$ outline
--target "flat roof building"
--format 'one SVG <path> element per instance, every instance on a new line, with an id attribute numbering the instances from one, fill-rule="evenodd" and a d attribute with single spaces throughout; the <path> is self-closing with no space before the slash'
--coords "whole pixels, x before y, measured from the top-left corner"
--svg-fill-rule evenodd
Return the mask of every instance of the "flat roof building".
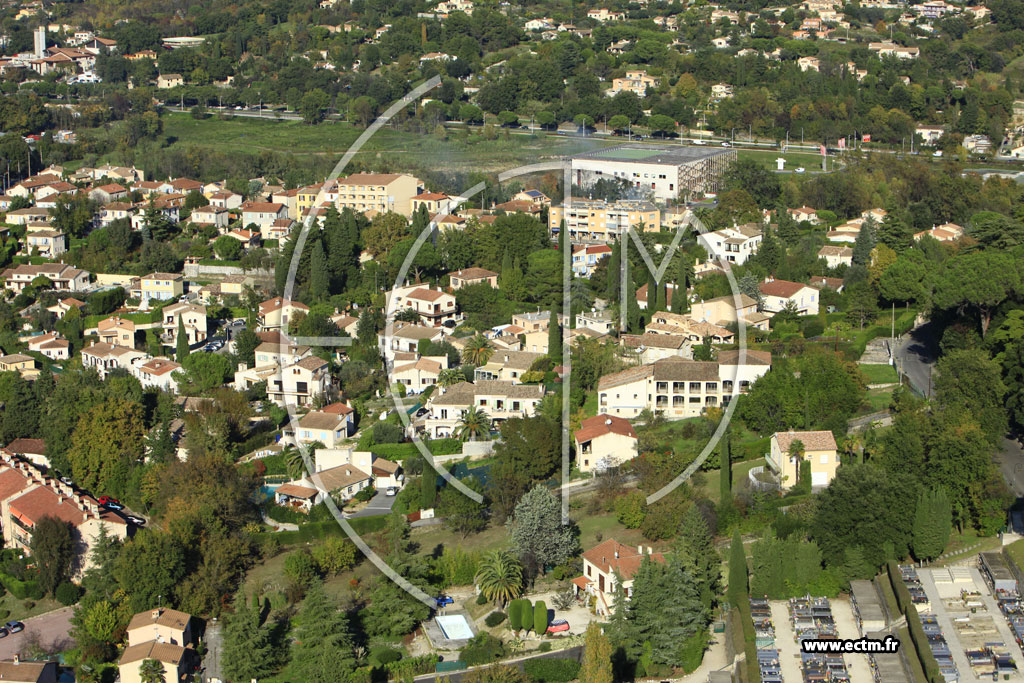
<path id="1" fill-rule="evenodd" d="M 679 200 L 687 201 L 702 194 L 719 191 L 725 171 L 738 159 L 735 149 L 691 146 L 660 146 L 625 144 L 619 146 L 581 153 L 570 157 L 573 183 L 582 188 L 589 187 L 601 179 L 619 179 L 627 182 L 640 196 L 663 202 Z"/>

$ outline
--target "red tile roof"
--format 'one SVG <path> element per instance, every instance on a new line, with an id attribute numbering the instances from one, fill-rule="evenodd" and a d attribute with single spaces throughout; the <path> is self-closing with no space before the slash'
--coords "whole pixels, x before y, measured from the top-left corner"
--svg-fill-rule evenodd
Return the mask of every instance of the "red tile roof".
<path id="1" fill-rule="evenodd" d="M 644 556 L 633 547 L 624 545 L 613 539 L 608 539 L 591 549 L 583 553 L 583 558 L 595 566 L 604 573 L 617 572 L 623 581 L 631 579 L 639 568 Z M 650 557 L 654 561 L 665 563 L 665 557 L 660 553 L 652 553 Z"/>
<path id="2" fill-rule="evenodd" d="M 580 443 L 590 441 L 597 437 L 612 433 L 633 438 L 637 438 L 636 432 L 628 420 L 620 417 L 599 414 L 593 417 L 585 419 L 581 422 L 581 428 L 574 433 L 575 440 Z"/>

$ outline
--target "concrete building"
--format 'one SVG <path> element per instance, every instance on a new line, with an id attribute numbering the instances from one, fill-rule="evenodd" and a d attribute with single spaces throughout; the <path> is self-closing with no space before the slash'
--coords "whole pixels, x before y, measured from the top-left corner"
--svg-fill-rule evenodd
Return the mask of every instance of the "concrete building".
<path id="1" fill-rule="evenodd" d="M 493 426 L 510 418 L 533 416 L 545 393 L 543 385 L 523 385 L 508 381 L 493 380 L 473 383 L 463 382 L 447 388 L 441 388 L 433 393 L 426 406 L 428 412 L 413 423 L 413 428 L 424 433 L 431 438 L 450 438 L 456 433 L 461 418 L 472 406 L 488 414 Z"/>
<path id="2" fill-rule="evenodd" d="M 392 211 L 409 218 L 412 214 L 412 199 L 420 193 L 421 181 L 413 176 L 405 174 L 389 174 L 359 173 L 338 180 L 337 193 L 337 206 L 339 210 L 348 207 L 359 213 L 374 211 L 381 213 Z"/>
<path id="3" fill-rule="evenodd" d="M 808 285 L 770 278 L 768 280 L 759 284 L 759 289 L 763 297 L 762 307 L 764 311 L 773 314 L 784 310 L 791 301 L 799 315 L 816 315 L 819 310 L 819 292 Z"/>
<path id="4" fill-rule="evenodd" d="M 658 232 L 661 227 L 660 211 L 657 206 L 648 201 L 638 200 L 620 200 L 613 202 L 575 197 L 559 206 L 552 206 L 549 211 L 549 227 L 553 235 L 557 236 L 564 219 L 570 240 L 586 242 L 613 242 L 631 227 L 639 226 L 639 232 Z"/>
<path id="5" fill-rule="evenodd" d="M 799 481 L 800 458 L 790 455 L 790 449 L 797 440 L 802 444 L 802 460 L 809 462 L 811 473 L 811 483 L 813 488 L 818 489 L 826 487 L 833 479 L 840 464 L 836 442 L 831 431 L 790 431 L 773 433 L 770 442 L 770 452 L 765 455 L 768 467 L 782 490 L 788 490 Z"/>
<path id="6" fill-rule="evenodd" d="M 593 417 L 582 420 L 580 428 L 573 433 L 577 467 L 581 472 L 602 471 L 619 466 L 637 456 L 637 434 L 627 419 L 604 414 L 600 414 Z"/>
<path id="7" fill-rule="evenodd" d="M 676 147 L 630 144 L 581 153 L 570 157 L 571 172 L 574 184 L 586 189 L 600 179 L 619 179 L 625 182 L 639 194 L 661 202 L 669 202 L 719 191 L 724 174 L 737 158 L 737 152 L 730 148 L 694 147 L 680 146 Z"/>
<path id="8" fill-rule="evenodd" d="M 699 234 L 696 242 L 706 250 L 711 259 L 738 265 L 742 265 L 757 252 L 762 240 L 762 234 L 761 227 L 755 224 L 746 224 Z"/>
<path id="9" fill-rule="evenodd" d="M 660 553 L 654 553 L 651 548 L 625 546 L 614 539 L 608 539 L 583 553 L 583 575 L 572 580 L 577 599 L 586 600 L 591 597 L 595 598 L 594 611 L 601 616 L 610 616 L 614 610 L 614 597 L 617 587 L 617 578 L 621 581 L 624 594 L 628 601 L 632 595 L 633 580 L 645 556 L 649 556 L 651 561 L 664 563 L 666 558 Z"/>

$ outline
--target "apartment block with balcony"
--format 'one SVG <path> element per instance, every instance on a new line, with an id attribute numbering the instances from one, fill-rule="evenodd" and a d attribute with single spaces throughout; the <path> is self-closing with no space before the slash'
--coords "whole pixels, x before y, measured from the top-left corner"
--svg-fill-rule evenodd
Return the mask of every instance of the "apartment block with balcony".
<path id="1" fill-rule="evenodd" d="M 760 227 L 754 224 L 747 224 L 700 234 L 697 238 L 698 244 L 704 247 L 711 259 L 738 265 L 742 265 L 751 257 L 756 254 L 762 240 L 762 233 Z"/>
<path id="2" fill-rule="evenodd" d="M 463 382 L 435 392 L 426 406 L 428 412 L 414 423 L 413 428 L 424 433 L 430 438 L 449 438 L 456 432 L 462 417 L 472 406 L 478 408 L 488 415 L 492 422 L 492 426 L 511 418 L 532 417 L 545 394 L 543 385 L 525 385 L 499 379 L 473 383 Z"/>
<path id="3" fill-rule="evenodd" d="M 613 242 L 624 232 L 633 226 L 640 226 L 642 232 L 655 232 L 661 229 L 661 213 L 657 206 L 649 202 L 641 200 L 620 200 L 613 202 L 575 197 L 560 205 L 551 207 L 549 211 L 549 227 L 553 235 L 557 235 L 563 220 L 571 240 L 585 242 Z"/>
<path id="4" fill-rule="evenodd" d="M 405 174 L 388 174 L 358 173 L 337 181 L 337 206 L 339 210 L 346 207 L 360 213 L 371 211 L 379 213 L 395 212 L 407 217 L 412 215 L 413 205 L 412 200 L 420 193 L 421 181 L 413 176 Z"/>

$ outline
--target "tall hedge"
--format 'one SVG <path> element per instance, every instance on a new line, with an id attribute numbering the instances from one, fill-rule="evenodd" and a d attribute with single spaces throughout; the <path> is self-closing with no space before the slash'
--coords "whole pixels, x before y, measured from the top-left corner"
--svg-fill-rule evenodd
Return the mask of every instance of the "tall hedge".
<path id="1" fill-rule="evenodd" d="M 533 606 L 530 600 L 526 598 L 522 598 L 520 606 L 521 614 L 521 628 L 526 631 L 530 631 L 533 626 Z"/>
<path id="2" fill-rule="evenodd" d="M 514 631 L 519 631 L 521 628 L 521 600 L 515 599 L 509 603 L 508 610 L 508 616 L 510 628 Z"/>
<path id="3" fill-rule="evenodd" d="M 545 601 L 541 600 L 534 603 L 534 630 L 537 635 L 543 635 L 546 633 L 548 626 L 548 612 Z"/>
<path id="4" fill-rule="evenodd" d="M 538 659 L 527 659 L 523 665 L 524 671 L 531 679 L 540 683 L 564 683 L 575 680 L 580 670 L 580 663 L 574 659 L 562 658 L 548 658 Z"/>

